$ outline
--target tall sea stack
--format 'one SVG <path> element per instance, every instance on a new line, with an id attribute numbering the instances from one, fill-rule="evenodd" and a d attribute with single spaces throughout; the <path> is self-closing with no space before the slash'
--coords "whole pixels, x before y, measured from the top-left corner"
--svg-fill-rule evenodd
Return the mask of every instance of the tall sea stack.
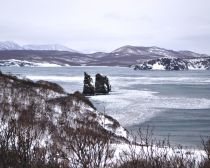
<path id="1" fill-rule="evenodd" d="M 95 93 L 95 89 L 93 83 L 93 81 L 90 75 L 88 75 L 85 71 L 84 73 L 84 79 L 83 94 L 89 96 L 96 94 Z"/>
<path id="2" fill-rule="evenodd" d="M 107 76 L 104 76 L 100 74 L 96 74 L 95 83 L 95 94 L 108 94 L 111 90 L 111 86 L 109 82 L 109 78 L 108 80 Z"/>

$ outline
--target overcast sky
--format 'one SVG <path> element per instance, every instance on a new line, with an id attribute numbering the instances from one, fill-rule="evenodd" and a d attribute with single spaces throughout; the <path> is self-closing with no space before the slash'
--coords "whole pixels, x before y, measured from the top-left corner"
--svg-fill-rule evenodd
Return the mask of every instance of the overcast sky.
<path id="1" fill-rule="evenodd" d="M 22 44 L 49 44 L 56 43 L 65 45 L 73 49 L 83 51 L 110 51 L 124 45 L 149 46 L 157 46 L 177 50 L 190 50 L 202 53 L 206 53 L 210 54 L 210 0 L 0 0 L 0 41 L 13 41 Z"/>

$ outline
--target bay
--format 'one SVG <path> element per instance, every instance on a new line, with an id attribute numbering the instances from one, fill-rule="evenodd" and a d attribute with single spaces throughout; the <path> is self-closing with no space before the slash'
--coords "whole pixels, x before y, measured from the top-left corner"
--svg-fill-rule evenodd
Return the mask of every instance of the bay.
<path id="1" fill-rule="evenodd" d="M 90 98 L 99 111 L 103 112 L 115 118 L 126 128 L 130 131 L 136 132 L 141 127 L 145 128 L 148 125 L 154 128 L 154 136 L 159 139 L 163 139 L 170 135 L 170 140 L 172 144 L 180 144 L 184 146 L 201 147 L 201 137 L 205 137 L 210 136 L 210 71 L 134 71 L 133 69 L 125 67 L 42 67 L 1 67 L 1 71 L 5 73 L 11 73 L 20 76 L 21 78 L 25 77 L 35 81 L 40 80 L 46 80 L 58 83 L 67 91 L 71 93 L 78 90 L 82 92 L 83 86 L 83 75 L 85 71 L 94 78 L 96 73 L 101 73 L 109 77 L 112 88 L 112 92 L 108 95 L 92 96 Z"/>

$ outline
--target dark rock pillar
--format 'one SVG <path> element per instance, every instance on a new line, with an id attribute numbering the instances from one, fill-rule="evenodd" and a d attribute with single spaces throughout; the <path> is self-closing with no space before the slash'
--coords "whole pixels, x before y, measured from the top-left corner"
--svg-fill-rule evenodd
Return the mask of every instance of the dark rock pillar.
<path id="1" fill-rule="evenodd" d="M 96 74 L 95 87 L 95 93 L 98 94 L 108 94 L 111 90 L 111 85 L 109 83 L 109 79 L 105 76 L 100 75 L 102 74 Z"/>
<path id="2" fill-rule="evenodd" d="M 83 94 L 85 95 L 89 95 L 90 96 L 95 94 L 95 89 L 93 83 L 93 81 L 90 75 L 88 75 L 85 71 L 84 74 L 84 79 Z"/>

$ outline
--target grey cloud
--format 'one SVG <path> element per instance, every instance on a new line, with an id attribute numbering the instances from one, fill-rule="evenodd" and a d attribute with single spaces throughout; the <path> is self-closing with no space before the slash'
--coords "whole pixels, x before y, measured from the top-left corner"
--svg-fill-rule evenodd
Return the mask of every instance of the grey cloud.
<path id="1" fill-rule="evenodd" d="M 67 45 L 78 50 L 101 50 L 109 51 L 119 46 L 128 44 L 133 45 L 156 45 L 162 47 L 174 49 L 187 49 L 210 53 L 210 50 L 208 49 L 210 28 L 210 19 L 209 15 L 210 7 L 210 1 L 208 0 L 146 0 L 93 0 L 21 0 L 17 1 L 9 0 L 0 0 L 0 34 L 1 40 L 13 40 L 24 44 L 31 43 L 58 43 Z"/>

